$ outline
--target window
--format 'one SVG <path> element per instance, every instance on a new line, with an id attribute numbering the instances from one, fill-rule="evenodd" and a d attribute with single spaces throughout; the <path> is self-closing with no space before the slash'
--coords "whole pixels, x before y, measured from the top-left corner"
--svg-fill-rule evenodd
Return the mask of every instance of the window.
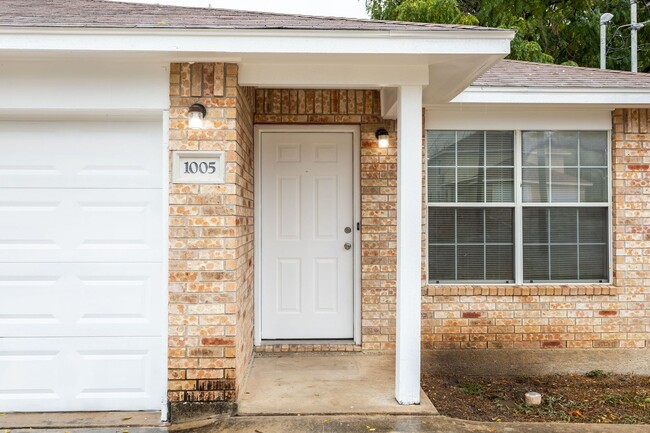
<path id="1" fill-rule="evenodd" d="M 437 281 L 489 281 L 512 282 L 514 278 L 514 133 L 505 131 L 429 131 L 428 136 L 428 171 L 429 231 L 429 263 L 430 279 Z"/>
<path id="2" fill-rule="evenodd" d="M 532 283 L 543 282 L 603 282 L 609 279 L 609 193 L 608 132 L 602 131 L 427 131 L 427 142 L 429 279 L 434 282 Z"/>

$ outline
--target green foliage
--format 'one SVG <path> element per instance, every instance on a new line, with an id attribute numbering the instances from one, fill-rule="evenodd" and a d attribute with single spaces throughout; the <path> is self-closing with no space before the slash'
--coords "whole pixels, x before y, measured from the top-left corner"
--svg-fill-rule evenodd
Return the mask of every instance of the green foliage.
<path id="1" fill-rule="evenodd" d="M 620 27 L 630 23 L 629 0 L 366 0 L 366 7 L 371 17 L 375 19 L 478 25 L 513 29 L 518 32 L 512 43 L 510 59 L 595 67 L 599 66 L 600 38 L 599 18 L 602 13 L 609 12 L 614 14 L 614 18 L 608 26 L 608 67 L 613 69 L 630 70 L 630 27 Z M 650 70 L 650 23 L 638 32 L 639 46 L 639 71 Z M 638 22 L 650 20 L 650 6 L 641 1 L 638 4 Z"/>
<path id="2" fill-rule="evenodd" d="M 592 370 L 584 374 L 588 377 L 591 378 L 598 378 L 607 377 L 611 374 L 602 370 L 596 369 L 597 370 Z"/>
<path id="3" fill-rule="evenodd" d="M 425 22 L 441 22 L 468 25 L 478 25 L 478 19 L 473 15 L 463 12 L 458 6 L 456 0 L 405 0 L 396 8 L 397 14 L 396 19 L 400 21 Z"/>
<path id="4" fill-rule="evenodd" d="M 480 383 L 465 383 L 467 384 L 463 384 L 459 385 L 459 387 L 465 394 L 474 395 L 478 394 L 482 391 L 483 387 Z"/>

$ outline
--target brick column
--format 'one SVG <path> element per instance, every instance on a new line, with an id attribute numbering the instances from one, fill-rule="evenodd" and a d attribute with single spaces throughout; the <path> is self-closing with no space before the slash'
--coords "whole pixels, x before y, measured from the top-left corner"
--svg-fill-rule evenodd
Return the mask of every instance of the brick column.
<path id="1" fill-rule="evenodd" d="M 252 89 L 240 88 L 237 83 L 237 64 L 172 64 L 170 80 L 170 150 L 213 150 L 226 151 L 226 178 L 224 184 L 170 184 L 169 319 L 169 399 L 172 404 L 172 415 L 179 403 L 234 402 L 251 358 L 253 331 L 253 160 Z M 188 130 L 187 109 L 196 101 L 208 108 L 203 130 Z"/>

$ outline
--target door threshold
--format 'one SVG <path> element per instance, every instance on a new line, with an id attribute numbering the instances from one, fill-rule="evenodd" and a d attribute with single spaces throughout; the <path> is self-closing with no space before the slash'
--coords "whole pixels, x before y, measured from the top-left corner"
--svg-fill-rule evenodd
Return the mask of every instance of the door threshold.
<path id="1" fill-rule="evenodd" d="M 279 340 L 262 340 L 259 346 L 267 346 L 288 345 L 286 344 L 295 345 L 356 345 L 354 339 L 296 339 L 292 340 L 286 339 Z"/>

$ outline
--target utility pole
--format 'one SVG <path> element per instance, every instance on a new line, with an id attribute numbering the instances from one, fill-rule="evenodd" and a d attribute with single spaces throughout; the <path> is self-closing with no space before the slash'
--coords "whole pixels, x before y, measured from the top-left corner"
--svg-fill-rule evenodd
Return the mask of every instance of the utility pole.
<path id="1" fill-rule="evenodd" d="M 606 69 L 606 58 L 607 42 L 606 40 L 607 24 L 614 16 L 610 13 L 603 13 L 600 18 L 600 69 Z"/>
<path id="2" fill-rule="evenodd" d="M 631 14 L 631 72 L 637 72 L 638 68 L 638 63 L 637 59 L 638 53 L 638 45 L 637 32 L 639 27 L 637 25 L 637 0 L 630 0 Z"/>

